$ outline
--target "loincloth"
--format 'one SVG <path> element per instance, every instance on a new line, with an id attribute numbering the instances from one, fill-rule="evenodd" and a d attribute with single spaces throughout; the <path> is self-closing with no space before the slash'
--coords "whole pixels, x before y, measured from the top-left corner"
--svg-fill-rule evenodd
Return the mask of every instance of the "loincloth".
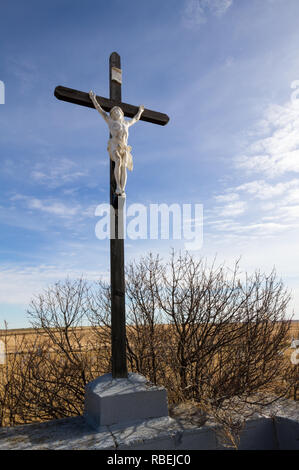
<path id="1" fill-rule="evenodd" d="M 115 152 L 117 151 L 120 156 L 122 160 L 124 160 L 125 165 L 131 172 L 133 168 L 133 161 L 131 153 L 132 147 L 128 145 L 126 145 L 122 143 L 116 143 L 110 140 L 109 139 L 107 149 L 110 155 Z"/>

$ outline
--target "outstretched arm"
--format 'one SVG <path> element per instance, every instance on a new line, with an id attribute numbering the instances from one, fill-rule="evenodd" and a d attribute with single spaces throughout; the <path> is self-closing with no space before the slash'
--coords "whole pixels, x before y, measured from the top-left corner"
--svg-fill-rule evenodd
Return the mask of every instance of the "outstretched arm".
<path id="1" fill-rule="evenodd" d="M 96 97 L 95 93 L 91 90 L 89 93 L 90 98 L 92 101 L 94 105 L 94 106 L 102 116 L 108 124 L 108 120 L 109 118 L 107 114 L 102 108 L 98 102 L 96 98 Z"/>
<path id="2" fill-rule="evenodd" d="M 134 124 L 140 119 L 141 115 L 142 114 L 144 110 L 144 106 L 142 104 L 139 108 L 139 110 L 137 114 L 129 121 L 128 120 L 128 125 L 130 126 Z"/>

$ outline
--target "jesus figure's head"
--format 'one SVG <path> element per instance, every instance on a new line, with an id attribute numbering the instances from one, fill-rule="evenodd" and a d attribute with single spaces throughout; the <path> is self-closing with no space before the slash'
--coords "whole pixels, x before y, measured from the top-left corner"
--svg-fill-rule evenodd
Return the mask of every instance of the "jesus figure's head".
<path id="1" fill-rule="evenodd" d="M 124 114 L 121 108 L 117 106 L 115 106 L 111 109 L 110 114 L 110 115 L 113 120 L 120 121 L 124 118 Z"/>

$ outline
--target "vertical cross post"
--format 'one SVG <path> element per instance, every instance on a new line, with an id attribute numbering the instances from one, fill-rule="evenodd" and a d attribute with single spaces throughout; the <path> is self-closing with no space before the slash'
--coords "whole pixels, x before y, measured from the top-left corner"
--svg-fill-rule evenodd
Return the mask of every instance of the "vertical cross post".
<path id="1" fill-rule="evenodd" d="M 115 235 L 110 237 L 110 259 L 111 293 L 111 331 L 112 353 L 112 374 L 113 378 L 125 378 L 128 376 L 126 359 L 126 336 L 125 313 L 125 285 L 124 262 L 123 214 L 124 204 L 124 198 L 115 196 L 116 183 L 114 175 L 114 168 L 115 164 L 110 159 L 110 196 L 111 218 L 115 219 L 110 221 L 111 225 L 114 229 Z M 121 102 L 121 83 L 112 79 L 112 68 L 121 69 L 120 56 L 114 51 L 110 57 L 109 65 L 110 75 L 109 79 L 110 83 L 110 100 Z"/>
<path id="2" fill-rule="evenodd" d="M 111 279 L 111 319 L 112 363 L 112 374 L 113 378 L 125 378 L 128 376 L 126 359 L 126 335 L 125 312 L 125 286 L 124 263 L 124 238 L 125 198 L 116 196 L 115 192 L 116 188 L 116 183 L 114 173 L 115 164 L 110 159 L 110 207 L 111 205 L 110 218 L 110 257 Z M 138 107 L 125 103 L 121 102 L 121 71 L 120 56 L 114 51 L 110 57 L 109 70 L 110 92 L 110 99 L 98 96 L 96 97 L 97 101 L 106 112 L 110 112 L 112 108 L 116 105 L 120 107 L 126 117 L 134 118 L 138 112 Z M 95 109 L 95 106 L 88 93 L 73 89 L 60 86 L 57 86 L 53 94 L 60 100 Z M 168 123 L 169 117 L 165 114 L 147 109 L 145 109 L 140 118 L 141 120 L 164 126 Z"/>

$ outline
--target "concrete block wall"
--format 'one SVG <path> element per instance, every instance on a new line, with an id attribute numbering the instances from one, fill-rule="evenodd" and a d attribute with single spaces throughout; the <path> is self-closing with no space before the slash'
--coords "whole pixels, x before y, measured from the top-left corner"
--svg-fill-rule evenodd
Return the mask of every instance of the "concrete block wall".
<path id="1" fill-rule="evenodd" d="M 199 425 L 188 423 L 175 419 L 166 417 L 157 419 L 150 419 L 139 422 L 108 426 L 103 426 L 97 430 L 92 429 L 88 424 L 83 416 L 78 416 L 44 423 L 4 428 L 0 428 L 0 450 L 9 449 L 35 449 L 106 450 L 214 450 L 227 448 L 220 443 L 214 424 L 210 423 Z M 299 403 L 284 400 L 268 411 L 254 419 L 248 420 L 241 436 L 239 450 L 299 450 Z"/>

